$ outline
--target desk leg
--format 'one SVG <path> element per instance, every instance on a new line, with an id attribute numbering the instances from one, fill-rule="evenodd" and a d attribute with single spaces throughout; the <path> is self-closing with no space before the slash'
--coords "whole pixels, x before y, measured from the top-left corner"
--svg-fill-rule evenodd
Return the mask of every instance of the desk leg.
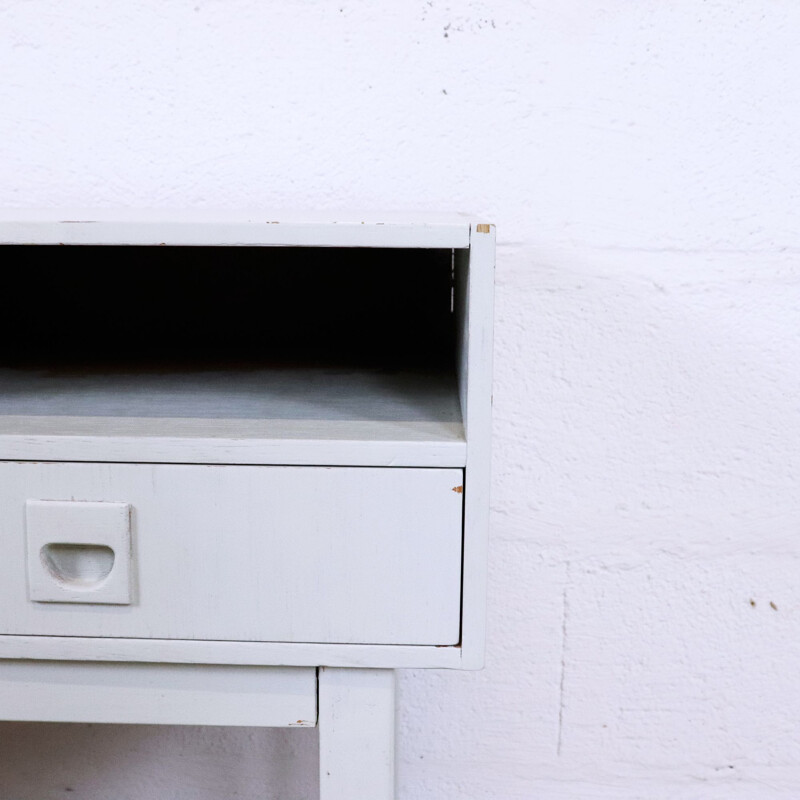
<path id="1" fill-rule="evenodd" d="M 393 670 L 374 669 L 319 668 L 318 715 L 320 750 L 320 800 L 394 800 L 395 675 Z"/>

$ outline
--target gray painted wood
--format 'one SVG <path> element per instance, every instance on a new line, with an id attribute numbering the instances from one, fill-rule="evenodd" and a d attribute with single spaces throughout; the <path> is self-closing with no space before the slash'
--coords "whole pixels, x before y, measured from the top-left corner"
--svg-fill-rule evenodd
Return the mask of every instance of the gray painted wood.
<path id="1" fill-rule="evenodd" d="M 288 212 L 203 210 L 49 209 L 3 209 L 0 213 L 0 244 L 85 244 L 270 246 L 388 247 L 465 248 L 469 245 L 469 216 L 454 214 L 445 215 L 374 212 Z"/>
<path id="2" fill-rule="evenodd" d="M 215 664 L 316 666 L 323 664 L 337 667 L 418 668 L 460 669 L 462 664 L 462 652 L 459 646 L 368 645 L 340 644 L 149 639 L 54 636 L 0 635 L 0 658 L 11 659 L 32 658 L 51 661 L 89 659 L 94 661 Z"/>
<path id="3" fill-rule="evenodd" d="M 478 669 L 483 666 L 485 645 L 489 515 L 490 499 L 492 393 L 493 319 L 495 252 L 495 226 L 482 224 L 473 226 L 466 267 L 468 274 L 465 291 L 468 310 L 463 317 L 465 328 L 462 339 L 467 351 L 461 362 L 466 361 L 466 370 L 462 369 L 462 395 L 466 391 L 465 424 L 467 436 L 467 468 L 465 472 L 462 625 L 462 665 L 466 668 Z"/>
<path id="4" fill-rule="evenodd" d="M 103 464 L 0 463 L 0 560 L 4 571 L 0 589 L 0 633 L 21 635 L 376 644 L 455 645 L 460 636 L 461 534 L 461 469 L 414 469 Z M 51 535 L 70 545 L 81 513 L 92 526 L 97 503 L 128 504 L 131 515 L 131 601 L 125 606 L 92 604 L 91 591 L 85 591 L 86 603 L 35 602 L 29 599 L 24 511 L 31 500 L 56 505 L 51 517 L 63 509 L 64 526 L 50 518 Z"/>
<path id="5" fill-rule="evenodd" d="M 313 368 L 270 368 L 162 371 L 147 369 L 123 371 L 0 368 L 0 416 L 25 416 L 230 420 L 297 420 L 459 423 L 461 419 L 455 377 L 431 372 L 395 372 L 361 369 Z"/>
<path id="6" fill-rule="evenodd" d="M 297 216 L 256 213 L 23 212 L 0 214 L 0 244 L 168 245 L 453 248 L 456 378 L 350 371 L 259 371 L 92 373 L 0 371 L 0 478 L 1 607 L 0 666 L 0 718 L 230 724 L 310 724 L 308 669 L 277 674 L 252 705 L 249 692 L 268 673 L 208 664 L 323 665 L 318 684 L 322 800 L 359 797 L 388 800 L 394 796 L 394 673 L 386 668 L 424 666 L 479 668 L 483 660 L 489 495 L 494 227 L 459 217 L 423 220 L 386 215 Z M 25 552 L 25 507 L 29 500 L 121 504 L 132 509 L 131 605 L 36 602 L 26 597 Z M 294 693 L 282 681 L 303 683 Z M 231 680 L 229 698 L 217 694 Z"/>
<path id="7" fill-rule="evenodd" d="M 393 800 L 395 787 L 395 676 L 393 670 L 348 670 L 321 668 L 319 676 L 320 796 L 320 800 L 353 800 L 360 797 L 366 800 Z"/>
<path id="8" fill-rule="evenodd" d="M 74 371 L 0 368 L 0 458 L 116 461 L 290 464 L 464 466 L 465 446 L 455 378 L 431 372 L 390 372 L 318 368 L 188 371 L 174 373 Z"/>
<path id="9" fill-rule="evenodd" d="M 67 662 L 20 661 L 0 661 L 0 720 L 66 722 L 309 727 L 316 725 L 317 672 L 312 668 L 248 667 Z"/>

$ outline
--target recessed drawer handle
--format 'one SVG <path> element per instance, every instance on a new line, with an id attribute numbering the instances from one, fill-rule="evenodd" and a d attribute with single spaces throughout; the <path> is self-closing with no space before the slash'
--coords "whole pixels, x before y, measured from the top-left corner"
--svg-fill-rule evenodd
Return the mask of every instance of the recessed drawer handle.
<path id="1" fill-rule="evenodd" d="M 52 543 L 43 546 L 39 552 L 43 564 L 53 578 L 73 589 L 88 591 L 94 590 L 101 586 L 113 568 L 116 554 L 110 547 L 103 545 Z"/>
<path id="2" fill-rule="evenodd" d="M 79 603 L 127 605 L 131 603 L 131 507 L 128 503 L 48 500 L 27 500 L 26 505 L 28 596 L 31 601 L 42 603 Z"/>

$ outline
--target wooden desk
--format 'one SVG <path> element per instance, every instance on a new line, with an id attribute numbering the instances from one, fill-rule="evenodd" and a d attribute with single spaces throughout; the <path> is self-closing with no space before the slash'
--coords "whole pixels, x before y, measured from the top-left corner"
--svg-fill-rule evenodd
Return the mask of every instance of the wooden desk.
<path id="1" fill-rule="evenodd" d="M 494 228 L 462 217 L 418 219 L 379 215 L 319 219 L 268 214 L 19 212 L 0 215 L 0 253 L 9 304 L 0 326 L 4 347 L 0 367 L 0 719 L 181 724 L 320 726 L 322 800 L 393 797 L 394 668 L 481 668 L 483 653 L 489 469 Z"/>

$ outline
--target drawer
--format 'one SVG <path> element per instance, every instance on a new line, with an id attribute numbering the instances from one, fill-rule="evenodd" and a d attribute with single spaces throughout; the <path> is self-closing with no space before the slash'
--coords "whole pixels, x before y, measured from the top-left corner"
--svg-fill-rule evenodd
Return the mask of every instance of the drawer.
<path id="1" fill-rule="evenodd" d="M 274 642 L 449 645 L 459 642 L 460 628 L 463 472 L 459 469 L 235 466 L 1 462 L 0 473 L 0 634 Z"/>

